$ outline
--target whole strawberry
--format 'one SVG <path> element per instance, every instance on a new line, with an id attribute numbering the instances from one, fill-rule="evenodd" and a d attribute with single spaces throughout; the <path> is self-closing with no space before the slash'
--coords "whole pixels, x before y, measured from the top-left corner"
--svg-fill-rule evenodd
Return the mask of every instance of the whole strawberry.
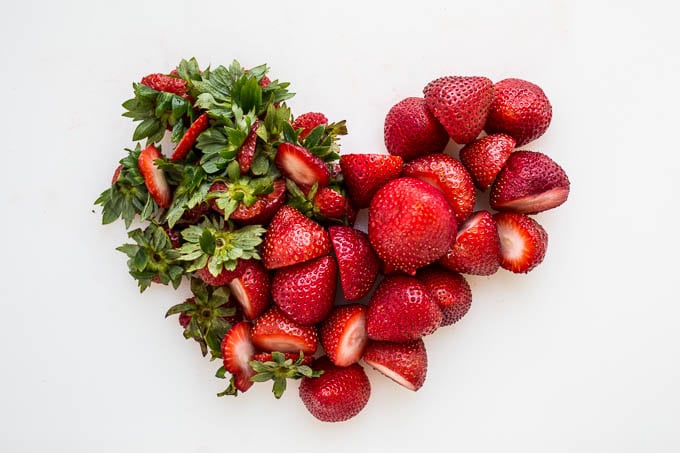
<path id="1" fill-rule="evenodd" d="M 341 226 L 332 226 L 328 228 L 338 265 L 342 290 L 346 300 L 355 301 L 367 295 L 375 282 L 379 271 L 380 261 L 371 247 L 367 234 L 351 227 Z"/>
<path id="2" fill-rule="evenodd" d="M 308 112 L 297 116 L 291 126 L 296 130 L 301 129 L 299 136 L 300 140 L 304 140 L 311 132 L 316 127 L 321 125 L 328 126 L 328 119 L 323 113 L 315 112 Z"/>
<path id="3" fill-rule="evenodd" d="M 415 275 L 416 270 L 439 259 L 446 251 L 455 237 L 456 231 L 456 221 L 453 209 L 440 190 L 421 180 L 407 177 L 393 180 L 378 190 L 371 202 L 368 217 L 368 234 L 371 245 L 387 267 L 387 271 L 398 270 L 411 275 Z"/>
<path id="4" fill-rule="evenodd" d="M 392 155 L 400 156 L 407 161 L 426 154 L 443 151 L 449 140 L 449 136 L 429 110 L 423 98 L 409 97 L 399 102 L 392 107 L 385 118 L 384 129 L 384 139 L 387 150 Z"/>
<path id="5" fill-rule="evenodd" d="M 493 88 L 493 99 L 484 129 L 489 133 L 505 133 L 515 138 L 517 146 L 521 146 L 540 137 L 549 127 L 552 116 L 552 107 L 546 95 L 539 86 L 524 80 L 513 78 L 509 78 L 496 83 Z"/>
<path id="6" fill-rule="evenodd" d="M 515 140 L 510 136 L 506 134 L 492 134 L 474 141 L 463 147 L 460 151 L 459 156 L 462 163 L 468 170 L 476 186 L 482 191 L 486 191 L 491 185 L 511 154 L 515 146 Z"/>
<path id="7" fill-rule="evenodd" d="M 340 163 L 343 177 L 353 205 L 357 208 L 367 208 L 373 196 L 380 187 L 399 176 L 402 170 L 403 160 L 400 156 L 395 156 L 380 154 L 346 154 L 341 156 Z"/>
<path id="8" fill-rule="evenodd" d="M 425 268 L 418 273 L 418 277 L 425 285 L 432 295 L 442 311 L 443 315 L 441 326 L 451 325 L 459 321 L 470 309 L 472 300 L 472 293 L 469 285 L 465 279 L 461 274 L 452 272 L 436 265 Z"/>

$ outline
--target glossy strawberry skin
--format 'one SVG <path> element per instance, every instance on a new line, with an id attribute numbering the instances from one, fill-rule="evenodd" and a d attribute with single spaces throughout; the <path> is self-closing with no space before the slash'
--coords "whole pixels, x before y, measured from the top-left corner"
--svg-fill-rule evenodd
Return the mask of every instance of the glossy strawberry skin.
<path id="1" fill-rule="evenodd" d="M 339 226 L 330 226 L 328 230 L 338 264 L 342 289 L 345 299 L 349 301 L 359 300 L 368 294 L 375 282 L 380 268 L 380 261 L 371 246 L 367 234 L 351 227 Z"/>
<path id="2" fill-rule="evenodd" d="M 256 201 L 250 206 L 240 203 L 236 210 L 229 217 L 241 225 L 265 225 L 269 222 L 286 200 L 286 191 L 284 179 L 280 178 L 273 181 L 273 191 L 265 195 L 260 195 Z"/>
<path id="3" fill-rule="evenodd" d="M 513 137 L 516 141 L 516 146 L 521 146 L 540 137 L 549 127 L 552 117 L 552 107 L 543 90 L 537 85 L 521 79 L 510 78 L 497 82 L 494 86 L 494 95 L 485 127 L 487 133 L 505 133 Z"/>
<path id="4" fill-rule="evenodd" d="M 465 144 L 475 140 L 484 127 L 493 97 L 493 84 L 487 77 L 447 76 L 432 81 L 424 89 L 424 95 L 428 108 L 442 125 L 449 135 L 456 143 Z"/>
<path id="5" fill-rule="evenodd" d="M 510 136 L 506 134 L 492 134 L 474 141 L 463 147 L 460 151 L 459 156 L 461 161 L 469 172 L 477 188 L 485 192 L 491 185 L 507 161 L 515 146 L 515 140 Z"/>
<path id="6" fill-rule="evenodd" d="M 491 214 L 487 211 L 477 211 L 465 222 L 460 226 L 455 240 L 451 245 L 444 256 L 437 261 L 451 271 L 474 275 L 488 276 L 494 274 L 500 268 L 500 241 L 496 225 Z"/>
<path id="7" fill-rule="evenodd" d="M 431 154 L 416 159 L 408 163 L 404 167 L 402 174 L 404 176 L 420 179 L 441 190 L 447 200 L 453 208 L 457 224 L 462 223 L 469 217 L 473 210 L 475 203 L 475 190 L 473 181 L 466 168 L 457 159 L 445 154 Z"/>
<path id="8" fill-rule="evenodd" d="M 357 362 L 361 357 L 368 342 L 368 338 L 366 330 L 366 306 L 358 304 L 349 304 L 335 307 L 320 327 L 319 331 L 320 341 L 330 360 L 337 366 L 345 367 Z"/>
<path id="9" fill-rule="evenodd" d="M 472 293 L 469 285 L 465 279 L 461 274 L 452 272 L 436 265 L 425 268 L 418 275 L 418 279 L 423 282 L 432 295 L 442 311 L 443 316 L 441 326 L 446 326 L 451 325 L 457 322 L 469 311 L 472 301 Z"/>
<path id="10" fill-rule="evenodd" d="M 299 394 L 305 406 L 313 416 L 322 421 L 329 422 L 338 422 L 347 420 L 357 415 L 366 405 L 369 399 L 371 391 L 370 383 L 364 369 L 358 364 L 354 364 L 348 367 L 338 367 L 332 364 L 326 356 L 314 361 L 313 368 L 324 372 L 320 377 L 312 378 L 304 377 L 299 388 Z"/>
<path id="11" fill-rule="evenodd" d="M 275 351 L 293 353 L 298 353 L 301 351 L 306 355 L 314 354 L 317 348 L 318 338 L 318 334 L 315 326 L 303 326 L 293 321 L 289 318 L 277 307 L 272 307 L 255 320 L 251 331 L 252 341 L 255 346 L 262 351 L 269 352 Z"/>
<path id="12" fill-rule="evenodd" d="M 340 164 L 344 180 L 351 200 L 354 207 L 360 209 L 368 207 L 373 196 L 380 187 L 399 176 L 402 170 L 403 160 L 400 156 L 393 156 L 382 154 L 346 154 L 340 156 Z"/>
<path id="13" fill-rule="evenodd" d="M 140 83 L 157 91 L 173 93 L 179 96 L 185 96 L 187 93 L 186 81 L 180 78 L 170 76 L 163 74 L 155 73 L 157 74 L 150 74 L 142 78 Z"/>
<path id="14" fill-rule="evenodd" d="M 453 209 L 440 190 L 425 182 L 418 179 L 403 177 L 391 181 L 377 191 L 372 200 L 368 215 L 368 236 L 373 249 L 390 270 L 398 270 L 410 275 L 415 275 L 416 270 L 439 259 L 446 251 L 455 237 L 456 231 L 456 221 Z"/>
<path id="15" fill-rule="evenodd" d="M 156 166 L 155 161 L 163 157 L 159 150 L 153 144 L 149 144 L 140 154 L 138 160 L 138 167 L 144 179 L 147 189 L 156 203 L 162 208 L 168 208 L 171 201 L 171 191 L 166 179 L 164 171 Z"/>
<path id="16" fill-rule="evenodd" d="M 328 120 L 324 114 L 317 112 L 309 112 L 300 115 L 296 118 L 292 124 L 294 130 L 302 129 L 299 136 L 300 140 L 304 140 L 309 134 L 313 129 L 320 125 L 328 125 Z"/>
<path id="17" fill-rule="evenodd" d="M 371 342 L 364 353 L 363 360 L 380 372 L 406 388 L 415 392 L 422 387 L 426 378 L 428 361 L 425 346 L 421 338 L 410 342 L 398 343 L 375 341 Z"/>
<path id="18" fill-rule="evenodd" d="M 256 119 L 245 141 L 238 150 L 236 159 L 237 159 L 241 173 L 246 174 L 250 170 L 256 149 L 257 139 L 257 129 L 259 125 L 259 121 Z"/>
<path id="19" fill-rule="evenodd" d="M 184 159 L 195 143 L 199 135 L 209 127 L 209 120 L 207 114 L 203 113 L 194 121 L 177 144 L 172 154 L 170 159 L 174 161 Z"/>
<path id="20" fill-rule="evenodd" d="M 303 325 L 312 325 L 324 320 L 333 307 L 336 290 L 337 266 L 334 259 L 328 255 L 277 270 L 273 277 L 271 286 L 273 301 L 291 320 Z"/>
<path id="21" fill-rule="evenodd" d="M 546 254 L 548 243 L 548 235 L 544 228 L 534 219 L 524 214 L 509 212 L 500 212 L 493 215 L 499 234 L 501 246 L 501 267 L 514 273 L 526 273 L 532 270 L 542 262 Z"/>
<path id="22" fill-rule="evenodd" d="M 306 194 L 316 182 L 319 188 L 327 186 L 330 180 L 330 171 L 324 161 L 319 157 L 314 155 L 308 150 L 301 146 L 290 143 L 284 142 L 279 144 L 274 163 L 281 173 L 286 177 L 293 180 Z"/>
<path id="23" fill-rule="evenodd" d="M 422 155 L 443 151 L 449 140 L 449 136 L 429 110 L 423 98 L 409 97 L 399 102 L 392 107 L 386 116 L 384 126 L 384 139 L 387 150 L 392 155 L 401 156 L 406 162 Z"/>
<path id="24" fill-rule="evenodd" d="M 348 212 L 348 201 L 344 196 L 335 190 L 327 187 L 322 187 L 317 192 L 313 200 L 316 209 L 320 215 L 328 219 L 335 219 L 340 220 L 344 219 Z"/>

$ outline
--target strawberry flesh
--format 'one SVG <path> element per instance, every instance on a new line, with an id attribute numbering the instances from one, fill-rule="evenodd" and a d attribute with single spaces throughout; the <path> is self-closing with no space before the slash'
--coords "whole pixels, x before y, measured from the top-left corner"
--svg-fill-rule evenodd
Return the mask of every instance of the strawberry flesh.
<path id="1" fill-rule="evenodd" d="M 246 322 L 240 322 L 231 328 L 222 340 L 221 347 L 223 362 L 225 369 L 236 377 L 235 382 L 235 387 L 241 391 L 247 391 L 254 382 L 249 379 L 255 374 L 254 370 L 250 367 L 249 362 L 254 357 L 255 349 L 251 340 L 251 331 L 250 324 Z"/>
<path id="2" fill-rule="evenodd" d="M 269 273 L 267 271 L 259 260 L 240 260 L 235 271 L 236 276 L 228 283 L 232 293 L 242 308 L 244 317 L 249 320 L 254 320 L 264 312 L 269 306 L 271 301 L 270 286 L 271 286 Z"/>
<path id="3" fill-rule="evenodd" d="M 316 327 L 312 326 L 303 326 L 293 321 L 284 314 L 281 310 L 276 307 L 272 307 L 255 321 L 252 328 L 252 341 L 261 351 L 274 351 L 294 353 L 299 353 L 301 350 L 305 355 L 314 353 L 317 349 L 318 337 Z"/>
<path id="4" fill-rule="evenodd" d="M 367 347 L 363 357 L 363 360 L 381 373 L 409 390 L 416 391 L 421 388 L 425 381 L 426 377 L 428 361 L 425 346 L 421 338 L 414 341 L 402 343 L 396 343 L 377 341 L 372 343 Z"/>
<path id="5" fill-rule="evenodd" d="M 335 365 L 345 367 L 357 362 L 361 357 L 368 342 L 368 338 L 366 330 L 366 306 L 357 304 L 351 304 L 335 308 L 321 326 L 319 331 L 321 343 L 329 358 Z"/>
<path id="6" fill-rule="evenodd" d="M 160 152 L 153 144 L 149 144 L 140 154 L 138 160 L 138 167 L 144 179 L 146 187 L 154 200 L 160 208 L 168 208 L 171 200 L 171 192 L 163 170 L 157 167 L 155 160 L 163 158 Z"/>
<path id="7" fill-rule="evenodd" d="M 290 143 L 284 142 L 279 145 L 274 162 L 276 166 L 283 175 L 292 180 L 306 193 L 316 182 L 320 188 L 328 185 L 330 178 L 330 172 L 323 160 L 303 147 Z"/>
<path id="8" fill-rule="evenodd" d="M 193 122 L 178 143 L 173 152 L 170 159 L 174 161 L 184 159 L 195 143 L 199 135 L 208 128 L 209 124 L 207 113 L 203 113 Z"/>
<path id="9" fill-rule="evenodd" d="M 508 212 L 502 212 L 494 215 L 494 220 L 497 226 L 501 245 L 501 267 L 516 273 L 526 273 L 532 270 L 543 261 L 548 246 L 548 236 L 546 231 L 538 222 L 524 214 Z"/>

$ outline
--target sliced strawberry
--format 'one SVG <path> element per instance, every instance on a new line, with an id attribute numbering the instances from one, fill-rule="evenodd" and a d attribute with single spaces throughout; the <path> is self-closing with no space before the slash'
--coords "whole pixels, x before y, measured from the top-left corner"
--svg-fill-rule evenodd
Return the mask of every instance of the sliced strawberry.
<path id="1" fill-rule="evenodd" d="M 273 191 L 267 194 L 258 196 L 257 201 L 250 206 L 240 203 L 235 211 L 231 214 L 230 218 L 242 225 L 255 225 L 257 224 L 264 225 L 268 223 L 279 209 L 286 202 L 286 189 L 284 180 L 280 178 L 273 181 Z"/>
<path id="2" fill-rule="evenodd" d="M 401 156 L 404 160 L 408 161 L 420 156 L 444 150 L 449 140 L 449 136 L 429 110 L 423 98 L 408 97 L 393 106 L 386 116 L 384 126 L 384 141 L 389 154 Z"/>
<path id="3" fill-rule="evenodd" d="M 548 234 L 540 224 L 526 215 L 517 213 L 503 212 L 494 215 L 500 239 L 501 249 L 501 267 L 516 273 L 528 273 L 543 261 L 548 246 Z"/>
<path id="4" fill-rule="evenodd" d="M 313 129 L 320 125 L 328 125 L 328 120 L 324 114 L 316 112 L 309 112 L 300 115 L 296 118 L 292 124 L 294 130 L 302 129 L 299 135 L 300 140 L 304 140 L 309 134 Z"/>
<path id="5" fill-rule="evenodd" d="M 284 142 L 279 145 L 274 162 L 276 166 L 283 175 L 292 180 L 306 193 L 316 182 L 320 188 L 328 185 L 330 178 L 330 172 L 323 160 L 306 149 L 302 147 L 291 143 Z"/>
<path id="6" fill-rule="evenodd" d="M 357 300 L 367 295 L 375 282 L 380 266 L 380 261 L 371 246 L 367 234 L 351 227 L 339 226 L 332 226 L 328 229 L 338 264 L 342 289 L 345 299 L 351 301 Z"/>
<path id="7" fill-rule="evenodd" d="M 319 331 L 321 343 L 329 358 L 335 365 L 345 367 L 359 361 L 368 342 L 368 338 L 366 330 L 366 306 L 357 304 L 351 304 L 335 308 L 321 326 Z"/>
<path id="8" fill-rule="evenodd" d="M 400 156 L 396 156 L 381 154 L 348 154 L 340 156 L 340 163 L 345 183 L 351 199 L 354 206 L 359 209 L 368 207 L 373 196 L 378 189 L 391 180 L 399 176 L 402 170 L 403 160 Z"/>
<path id="9" fill-rule="evenodd" d="M 275 215 L 271 222 L 262 246 L 262 261 L 267 269 L 274 269 L 300 263 L 317 257 L 326 255 L 330 253 L 330 238 L 327 231 L 319 224 L 308 218 L 295 208 L 288 206 L 283 206 Z"/>
<path id="10" fill-rule="evenodd" d="M 170 159 L 174 161 L 184 159 L 195 143 L 199 135 L 209 127 L 209 119 L 206 113 L 203 113 L 193 122 L 178 143 L 173 152 Z"/>
<path id="11" fill-rule="evenodd" d="M 168 208 L 171 200 L 171 191 L 166 179 L 164 171 L 156 166 L 155 161 L 162 158 L 160 151 L 151 143 L 139 154 L 138 165 L 139 169 L 144 179 L 146 187 L 154 200 L 161 208 Z"/>
<path id="12" fill-rule="evenodd" d="M 261 352 L 254 354 L 253 359 L 255 361 L 264 363 L 265 362 L 270 362 L 275 360 L 271 352 Z M 300 365 L 304 365 L 308 366 L 312 364 L 314 358 L 310 355 L 304 355 Z M 291 360 L 295 362 L 300 358 L 299 354 L 293 353 L 283 353 L 286 360 Z"/>
<path id="13" fill-rule="evenodd" d="M 315 326 L 303 326 L 293 321 L 284 314 L 281 310 L 276 307 L 272 307 L 260 317 L 255 320 L 251 332 L 253 344 L 263 351 L 274 351 L 294 353 L 299 353 L 301 350 L 305 355 L 314 353 L 317 349 L 318 337 L 317 331 Z"/>
<path id="14" fill-rule="evenodd" d="M 230 281 L 229 285 L 232 294 L 241 306 L 246 319 L 253 320 L 262 314 L 269 306 L 271 301 L 270 288 L 270 275 L 259 260 L 249 259 L 251 260 L 240 260 L 235 272 L 238 275 Z"/>
<path id="15" fill-rule="evenodd" d="M 250 378 L 256 374 L 249 364 L 253 357 L 255 349 L 251 339 L 251 328 L 249 322 L 240 322 L 231 328 L 222 340 L 221 347 L 224 367 L 227 371 L 235 376 L 234 386 L 241 391 L 246 391 L 252 386 L 253 382 Z"/>
<path id="16" fill-rule="evenodd" d="M 324 320 L 332 308 L 336 293 L 337 266 L 335 261 L 330 255 L 317 258 L 294 265 L 285 267 L 277 270 L 272 280 L 271 288 L 272 298 L 275 304 L 292 320 L 303 325 L 312 325 Z"/>
<path id="17" fill-rule="evenodd" d="M 477 211 L 469 219 L 460 226 L 455 240 L 446 253 L 438 262 L 451 271 L 474 275 L 481 275 L 486 276 L 494 274 L 500 268 L 500 242 L 496 225 L 491 214 L 487 211 Z"/>
<path id="18" fill-rule="evenodd" d="M 510 136 L 506 134 L 493 134 L 479 139 L 463 147 L 459 152 L 460 160 L 469 172 L 476 186 L 482 191 L 487 190 L 491 185 L 511 154 L 515 146 L 515 140 Z"/>
<path id="19" fill-rule="evenodd" d="M 462 223 L 469 217 L 473 210 L 475 203 L 475 188 L 471 177 L 464 166 L 456 159 L 446 154 L 436 153 L 420 157 L 406 164 L 401 175 L 420 179 L 441 190 L 454 211 L 457 223 Z"/>
<path id="20" fill-rule="evenodd" d="M 540 152 L 526 151 L 516 151 L 510 155 L 505 165 L 499 174 L 491 189 L 490 196 L 491 207 L 497 210 L 533 214 L 557 207 L 565 202 L 568 197 L 570 189 L 570 182 L 564 170 L 548 156 Z"/>
<path id="21" fill-rule="evenodd" d="M 419 272 L 417 276 L 425 285 L 434 297 L 439 306 L 442 311 L 443 317 L 441 325 L 443 326 L 452 325 L 461 319 L 470 309 L 472 300 L 472 293 L 469 285 L 465 279 L 461 274 L 449 271 L 436 265 L 432 265 Z"/>
<path id="22" fill-rule="evenodd" d="M 428 363 L 426 350 L 422 338 L 414 341 L 403 343 L 394 343 L 378 341 L 376 342 L 371 342 L 364 353 L 363 360 L 377 370 L 397 383 L 410 390 L 416 391 L 422 387 L 426 378 L 427 368 Z"/>
<path id="23" fill-rule="evenodd" d="M 157 74 L 150 74 L 142 78 L 140 83 L 157 91 L 173 93 L 179 96 L 185 96 L 187 93 L 186 81 L 180 78 L 170 76 L 163 74 L 155 73 Z"/>
<path id="24" fill-rule="evenodd" d="M 238 161 L 241 173 L 244 174 L 250 170 L 256 149 L 257 139 L 257 135 L 256 133 L 259 123 L 256 119 L 251 128 L 250 132 L 245 141 L 238 150 L 236 159 Z"/>

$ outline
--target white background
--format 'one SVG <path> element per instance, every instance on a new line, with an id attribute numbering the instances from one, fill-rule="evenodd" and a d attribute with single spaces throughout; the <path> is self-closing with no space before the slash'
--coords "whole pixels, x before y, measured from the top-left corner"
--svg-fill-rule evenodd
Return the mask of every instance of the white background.
<path id="1" fill-rule="evenodd" d="M 680 452 L 680 298 L 678 294 L 678 118 L 680 66 L 677 14 L 661 1 L 455 1 L 394 3 L 362 2 L 274 2 L 261 0 L 205 2 L 4 2 L 0 19 L 0 79 L 4 100 L 0 109 L 2 278 L 0 282 L 0 452 L 212 452 L 249 449 L 312 451 L 611 452 Z M 218 365 L 202 359 L 195 344 L 183 340 L 176 319 L 163 319 L 164 311 L 187 294 L 157 287 L 140 295 L 125 268 L 125 257 L 113 249 L 126 240 L 122 222 L 103 227 L 93 201 L 106 186 L 135 126 L 121 116 L 121 102 L 131 96 L 131 83 L 147 73 L 166 71 L 192 55 L 203 65 L 228 64 L 235 57 L 247 66 L 268 63 L 275 78 L 292 82 L 294 112 L 324 111 L 331 120 L 347 119 L 351 134 L 343 140 L 344 152 L 383 152 L 382 123 L 388 108 L 405 96 L 418 96 L 426 82 L 443 74 L 485 75 L 494 80 L 518 76 L 542 85 L 555 109 L 552 126 L 542 138 L 524 148 L 547 152 L 567 170 L 573 186 L 566 205 L 536 217 L 551 235 L 546 262 L 525 277 L 502 271 L 490 278 L 469 278 L 474 294 L 472 309 L 462 322 L 426 338 L 430 363 L 426 385 L 412 394 L 369 369 L 373 388 L 370 403 L 359 416 L 343 424 L 324 424 L 311 417 L 299 401 L 295 384 L 279 402 L 264 384 L 233 400 L 214 397 L 225 383 L 212 377 Z"/>

